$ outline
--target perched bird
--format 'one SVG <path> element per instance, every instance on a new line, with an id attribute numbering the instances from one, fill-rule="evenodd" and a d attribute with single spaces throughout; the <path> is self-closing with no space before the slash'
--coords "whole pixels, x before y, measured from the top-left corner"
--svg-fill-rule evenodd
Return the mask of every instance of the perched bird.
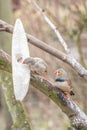
<path id="1" fill-rule="evenodd" d="M 24 60 L 22 63 L 22 64 L 26 64 L 29 65 L 30 69 L 37 74 L 41 75 L 45 78 L 47 78 L 47 66 L 46 62 L 42 59 L 37 57 L 29 57 L 25 59 Z"/>
<path id="2" fill-rule="evenodd" d="M 54 85 L 59 88 L 63 93 L 64 91 L 64 93 L 68 99 L 69 95 L 75 95 L 73 91 L 73 90 L 70 79 L 68 77 L 67 73 L 64 69 L 60 68 L 58 69 L 54 72 L 55 77 L 55 81 Z"/>

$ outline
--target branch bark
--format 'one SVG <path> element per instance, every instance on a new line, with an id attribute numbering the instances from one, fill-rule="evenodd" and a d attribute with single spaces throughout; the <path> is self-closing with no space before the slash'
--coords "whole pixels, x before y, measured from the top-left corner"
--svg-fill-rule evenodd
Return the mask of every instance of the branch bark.
<path id="1" fill-rule="evenodd" d="M 12 117 L 13 122 L 13 126 L 12 130 L 21 130 L 19 129 L 24 130 L 31 130 L 30 127 L 28 117 L 27 119 L 26 115 L 24 111 L 24 108 L 21 102 L 15 100 L 14 95 L 12 84 L 12 78 L 11 73 L 9 76 L 9 73 L 8 73 L 8 77 L 7 75 L 6 77 L 7 73 L 5 73 L 8 72 L 11 72 L 11 57 L 6 53 L 2 50 L 0 50 L 0 70 L 2 70 L 6 71 L 6 72 L 4 72 L 4 73 L 1 77 L 0 84 L 1 82 L 3 91 L 6 101 L 7 104 L 11 115 Z M 1 81 L 3 80 L 4 82 Z"/>
<path id="2" fill-rule="evenodd" d="M 31 74 L 31 83 L 34 87 L 38 89 L 53 100 L 61 109 L 65 114 L 69 117 L 71 124 L 72 127 L 76 129 L 74 130 L 87 130 L 87 117 L 84 112 L 82 112 L 78 106 L 70 99 L 67 100 L 64 94 L 57 89 L 51 82 L 42 78 L 41 76 L 35 75 L 32 73 Z M 1 59 L 3 64 L 3 70 L 4 70 L 11 73 L 11 58 L 8 54 L 1 50 L 0 51 L 0 59 Z M 2 64 L 0 64 L 0 66 L 2 66 Z M 18 103 L 16 102 L 14 101 L 14 103 Z M 2 67 L 0 67 L 1 70 L 2 68 Z M 9 63 L 9 67 L 8 65 Z"/>
<path id="3" fill-rule="evenodd" d="M 58 29 L 51 21 L 47 16 L 45 13 L 45 10 L 40 7 L 36 2 L 35 0 L 31 0 L 31 1 L 34 6 L 41 14 L 45 20 L 51 28 L 55 33 L 57 37 L 60 42 L 60 43 L 63 47 L 66 52 L 69 53 L 70 51 L 66 43 L 62 37 Z M 30 1 L 28 0 L 27 0 L 28 2 Z"/>
<path id="4" fill-rule="evenodd" d="M 65 63 L 66 63 L 72 67 L 78 74 L 87 80 L 87 71 L 80 63 L 76 61 L 76 59 L 72 57 L 68 54 L 66 54 L 54 48 L 39 40 L 31 35 L 27 34 L 27 38 L 30 43 L 39 48 L 43 50 L 52 55 L 61 60 Z M 3 28 L 3 32 L 4 31 L 11 33 L 13 32 L 13 26 L 1 20 L 0 21 L 0 28 Z"/>
<path id="5" fill-rule="evenodd" d="M 24 108 L 21 102 L 16 100 L 15 101 L 14 93 L 12 85 L 12 75 L 8 73 L 8 74 L 8 76 L 4 76 L 7 74 L 7 72 L 4 72 L 4 75 L 1 76 L 1 81 L 0 81 L 2 84 L 2 88 L 5 98 L 7 105 L 9 109 L 9 111 L 11 115 L 13 123 L 12 128 L 12 130 L 31 130 L 29 122 L 29 120 L 26 115 L 24 109 Z M 3 83 L 1 82 L 2 80 L 2 78 L 4 82 Z"/>

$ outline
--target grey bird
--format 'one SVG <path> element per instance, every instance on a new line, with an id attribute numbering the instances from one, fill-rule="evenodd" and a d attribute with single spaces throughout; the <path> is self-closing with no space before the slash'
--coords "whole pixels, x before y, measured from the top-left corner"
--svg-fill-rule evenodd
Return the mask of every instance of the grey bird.
<path id="1" fill-rule="evenodd" d="M 59 88 L 62 92 L 65 92 L 63 93 L 67 96 L 65 97 L 69 97 L 69 95 L 75 95 L 73 91 L 73 90 L 70 79 L 68 77 L 67 72 L 62 68 L 57 69 L 55 72 L 54 70 L 55 80 L 54 85 Z"/>
<path id="2" fill-rule="evenodd" d="M 47 66 L 46 62 L 42 59 L 37 57 L 29 57 L 25 59 L 24 60 L 22 63 L 22 64 L 26 64 L 29 65 L 30 69 L 37 74 L 41 75 L 45 78 L 47 78 Z"/>

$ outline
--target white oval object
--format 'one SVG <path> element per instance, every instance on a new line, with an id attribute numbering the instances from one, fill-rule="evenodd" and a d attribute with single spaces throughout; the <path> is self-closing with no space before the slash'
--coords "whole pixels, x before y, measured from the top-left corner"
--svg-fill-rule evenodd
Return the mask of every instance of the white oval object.
<path id="1" fill-rule="evenodd" d="M 21 59 L 22 60 L 23 60 L 28 57 L 30 56 L 29 51 L 29 49 L 27 41 L 26 34 L 23 27 L 22 23 L 20 19 L 17 19 L 14 27 L 12 41 L 12 74 L 13 80 L 14 92 L 16 100 L 18 100 L 22 101 L 26 95 L 28 90 L 30 79 L 30 71 L 28 66 L 27 65 L 23 65 L 20 61 L 19 63 L 17 58 Z"/>

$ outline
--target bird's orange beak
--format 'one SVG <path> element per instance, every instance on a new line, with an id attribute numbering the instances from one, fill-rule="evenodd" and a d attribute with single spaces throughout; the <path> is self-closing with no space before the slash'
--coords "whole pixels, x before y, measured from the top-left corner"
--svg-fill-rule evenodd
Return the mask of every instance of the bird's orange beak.
<path id="1" fill-rule="evenodd" d="M 57 73 L 58 76 L 62 76 L 63 73 L 61 72 L 54 71 L 53 74 L 56 75 Z"/>
<path id="2" fill-rule="evenodd" d="M 25 60 L 24 62 L 23 60 L 22 64 L 26 64 Z"/>
<path id="3" fill-rule="evenodd" d="M 58 73 L 55 71 L 52 73 L 55 75 Z"/>

